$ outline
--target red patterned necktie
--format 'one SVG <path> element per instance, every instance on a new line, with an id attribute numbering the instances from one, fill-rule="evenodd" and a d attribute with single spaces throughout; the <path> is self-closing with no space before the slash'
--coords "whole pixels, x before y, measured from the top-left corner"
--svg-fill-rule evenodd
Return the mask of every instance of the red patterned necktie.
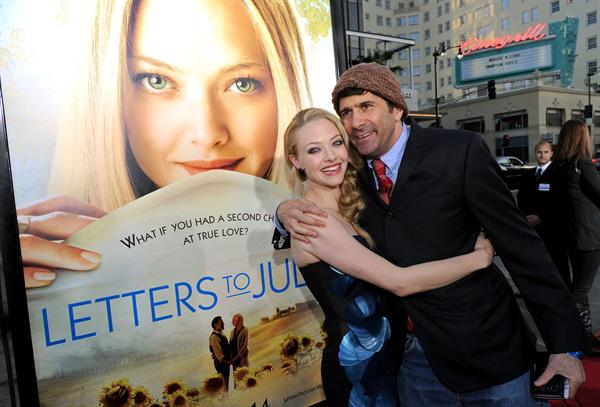
<path id="1" fill-rule="evenodd" d="M 393 183 L 391 179 L 386 175 L 386 166 L 378 157 L 372 161 L 373 168 L 379 185 L 378 191 L 378 195 L 386 205 L 389 205 L 393 188 Z"/>

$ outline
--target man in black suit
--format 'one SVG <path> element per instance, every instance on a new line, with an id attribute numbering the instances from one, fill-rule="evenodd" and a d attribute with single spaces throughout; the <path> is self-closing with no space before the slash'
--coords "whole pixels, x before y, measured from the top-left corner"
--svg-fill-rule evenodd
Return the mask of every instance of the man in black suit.
<path id="1" fill-rule="evenodd" d="M 338 81 L 332 95 L 333 103 L 354 146 L 366 159 L 360 178 L 367 206 L 360 221 L 374 239 L 380 254 L 400 267 L 454 256 L 470 252 L 482 226 L 503 260 L 533 315 L 551 355 L 547 369 L 537 381 L 538 386 L 559 372 L 570 379 L 572 398 L 584 379 L 582 364 L 576 357 L 584 345 L 583 327 L 572 299 L 538 236 L 527 223 L 497 172 L 496 164 L 483 140 L 477 134 L 464 131 L 420 128 L 413 120 L 402 123 L 408 112 L 398 80 L 390 70 L 377 64 L 359 64 L 346 71 Z M 534 343 L 507 280 L 496 266 L 492 265 L 445 287 L 403 298 L 389 296 L 386 302 L 392 318 L 405 320 L 406 311 L 417 332 L 408 335 L 399 383 L 402 402 L 409 406 L 456 406 L 459 399 L 468 400 L 469 405 L 535 405 L 529 389 L 529 371 Z M 294 237 L 302 240 L 319 235 L 314 229 L 325 221 L 313 217 L 324 212 L 306 200 L 294 200 L 281 203 L 277 212 L 278 218 Z M 341 248 L 335 248 L 332 258 L 321 258 L 334 266 Z M 277 231 L 273 243 L 282 243 Z M 394 183 L 392 190 L 386 177 Z"/>
<path id="2" fill-rule="evenodd" d="M 568 208 L 564 200 L 566 193 L 560 171 L 552 161 L 553 154 L 551 142 L 544 140 L 535 145 L 535 150 L 538 163 L 536 169 L 525 174 L 517 195 L 518 205 L 526 216 L 527 222 L 534 227 L 541 238 L 566 285 L 570 288 L 571 284 L 570 272 L 567 249 L 567 243 L 565 239 L 567 232 L 566 218 Z"/>
<path id="3" fill-rule="evenodd" d="M 228 387 L 231 361 L 230 359 L 231 355 L 230 346 L 226 336 L 223 333 L 224 327 L 224 323 L 220 315 L 211 320 L 212 331 L 209 338 L 209 349 L 217 373 L 223 376 L 224 386 L 227 391 Z"/>

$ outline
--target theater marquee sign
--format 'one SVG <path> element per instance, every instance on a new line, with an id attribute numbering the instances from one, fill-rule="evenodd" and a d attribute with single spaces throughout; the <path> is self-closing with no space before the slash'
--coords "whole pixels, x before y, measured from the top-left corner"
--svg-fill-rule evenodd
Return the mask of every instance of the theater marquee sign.
<path id="1" fill-rule="evenodd" d="M 562 21 L 548 24 L 542 23 L 529 27 L 525 32 L 489 39 L 469 38 L 460 45 L 464 58 L 455 60 L 454 71 L 455 78 L 454 82 L 456 87 L 466 87 L 484 83 L 490 79 L 499 80 L 527 76 L 536 70 L 555 73 L 560 76 L 563 87 L 570 84 L 575 56 L 575 45 L 577 33 L 578 19 L 569 18 Z"/>

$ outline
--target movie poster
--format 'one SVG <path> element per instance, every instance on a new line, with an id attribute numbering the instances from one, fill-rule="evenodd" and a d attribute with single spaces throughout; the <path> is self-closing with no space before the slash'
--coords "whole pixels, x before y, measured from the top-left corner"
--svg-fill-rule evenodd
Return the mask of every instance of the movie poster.
<path id="1" fill-rule="evenodd" d="M 321 400 L 320 361 L 324 338 L 321 312 L 287 251 L 275 252 L 271 246 L 274 210 L 279 202 L 294 195 L 287 185 L 289 173 L 283 154 L 283 132 L 291 117 L 303 107 L 318 106 L 331 110 L 330 93 L 336 79 L 329 0 L 173 0 L 15 1 L 0 0 L 0 74 L 15 196 L 40 404 L 44 406 L 149 405 L 230 406 L 308 406 Z"/>

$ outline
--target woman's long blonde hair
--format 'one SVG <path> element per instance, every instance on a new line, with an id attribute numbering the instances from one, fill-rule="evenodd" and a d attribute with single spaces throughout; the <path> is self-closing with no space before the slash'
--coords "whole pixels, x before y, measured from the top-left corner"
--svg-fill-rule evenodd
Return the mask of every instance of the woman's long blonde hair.
<path id="1" fill-rule="evenodd" d="M 340 190 L 338 201 L 338 211 L 343 218 L 352 225 L 355 231 L 366 239 L 370 247 L 374 247 L 374 242 L 371 237 L 358 223 L 362 212 L 366 205 L 358 183 L 358 172 L 362 167 L 362 159 L 356 150 L 350 145 L 347 133 L 338 118 L 328 111 L 318 108 L 308 108 L 299 112 L 293 117 L 286 130 L 284 136 L 285 155 L 287 159 L 287 165 L 294 175 L 289 179 L 290 188 L 300 191 L 299 182 L 303 182 L 307 179 L 305 171 L 296 169 L 289 158 L 290 155 L 298 157 L 297 142 L 297 136 L 300 129 L 308 123 L 321 119 L 327 120 L 334 125 L 342 137 L 344 145 L 348 151 L 348 165 Z"/>
<path id="2" fill-rule="evenodd" d="M 72 80 L 74 85 L 60 121 L 52 171 L 48 192 L 66 194 L 90 203 L 106 210 L 113 210 L 155 189 L 155 185 L 141 171 L 128 146 L 122 104 L 123 90 L 130 82 L 127 66 L 127 55 L 129 36 L 140 0 L 97 0 L 84 3 L 81 15 L 77 14 L 79 46 L 74 53 L 74 60 L 71 65 L 78 67 Z M 304 49 L 295 11 L 287 0 L 240 0 L 247 11 L 256 31 L 273 79 L 277 101 L 278 126 L 276 147 L 271 168 L 266 177 L 276 183 L 286 183 L 289 175 L 283 153 L 283 128 L 298 110 L 311 104 Z"/>

